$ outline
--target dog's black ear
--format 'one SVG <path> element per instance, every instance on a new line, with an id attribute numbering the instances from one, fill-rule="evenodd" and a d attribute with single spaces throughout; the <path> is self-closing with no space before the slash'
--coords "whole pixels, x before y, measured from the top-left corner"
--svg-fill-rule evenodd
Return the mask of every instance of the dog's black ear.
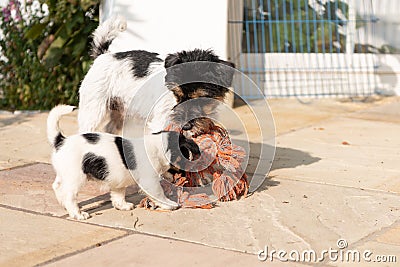
<path id="1" fill-rule="evenodd" d="M 175 65 L 183 63 L 182 62 L 181 58 L 178 53 L 173 53 L 175 54 L 170 54 L 166 57 L 165 61 L 164 66 L 166 69 Z"/>
<path id="2" fill-rule="evenodd" d="M 201 154 L 199 146 L 191 139 L 189 139 L 185 137 L 182 135 L 180 135 L 180 142 L 179 140 L 180 145 L 180 149 L 185 158 L 194 160 L 199 158 Z"/>
<path id="3" fill-rule="evenodd" d="M 220 84 L 227 88 L 231 86 L 232 86 L 233 77 L 235 72 L 235 64 L 231 62 L 222 60 L 219 60 L 219 63 L 224 65 L 226 66 L 222 66 L 218 67 L 218 69 L 217 73 L 219 74 Z"/>
<path id="4" fill-rule="evenodd" d="M 234 63 L 229 61 L 220 60 L 220 63 L 228 66 L 232 68 L 236 68 Z"/>
<path id="5" fill-rule="evenodd" d="M 190 159 L 190 155 L 191 153 L 189 149 L 184 145 L 182 145 L 181 147 L 180 145 L 180 150 L 182 154 L 186 159 Z"/>
<path id="6" fill-rule="evenodd" d="M 169 69 L 170 67 L 183 63 L 180 53 L 176 53 L 174 54 L 170 54 L 166 57 L 164 66 L 166 70 L 167 73 L 165 77 L 165 81 L 168 89 L 172 91 L 178 103 L 182 102 L 183 100 L 184 94 L 181 87 L 180 86 L 182 79 L 182 69 L 178 68 L 179 69 L 173 68 Z"/>

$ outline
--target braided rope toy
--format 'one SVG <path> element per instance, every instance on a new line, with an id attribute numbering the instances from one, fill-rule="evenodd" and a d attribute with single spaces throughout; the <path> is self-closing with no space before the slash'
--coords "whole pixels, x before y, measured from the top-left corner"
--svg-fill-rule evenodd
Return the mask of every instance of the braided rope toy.
<path id="1" fill-rule="evenodd" d="M 204 169 L 197 172 L 190 172 L 178 173 L 174 175 L 172 183 L 162 179 L 161 184 L 166 195 L 177 201 L 182 207 L 191 208 L 202 208 L 209 209 L 213 207 L 215 203 L 213 203 L 208 195 L 204 193 L 193 194 L 193 188 L 204 186 L 205 184 L 212 183 L 212 190 L 215 196 L 222 202 L 236 200 L 243 196 L 246 197 L 249 186 L 248 179 L 241 166 L 246 155 L 245 151 L 243 148 L 232 143 L 226 130 L 214 124 L 210 131 L 195 137 L 193 139 L 200 148 L 202 152 L 200 159 L 204 162 L 212 162 Z M 149 209 L 155 209 L 155 204 L 147 197 L 140 202 L 139 207 L 143 207 Z M 180 131 L 180 128 L 170 125 L 167 130 L 173 130 Z"/>

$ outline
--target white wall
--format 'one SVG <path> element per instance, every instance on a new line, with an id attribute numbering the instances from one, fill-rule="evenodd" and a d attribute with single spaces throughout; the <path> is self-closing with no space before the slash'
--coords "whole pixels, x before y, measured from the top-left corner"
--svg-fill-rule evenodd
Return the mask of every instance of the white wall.
<path id="1" fill-rule="evenodd" d="M 293 96 L 297 95 L 300 96 L 313 95 L 326 96 L 330 95 L 343 96 L 353 95 L 357 93 L 373 93 L 379 85 L 379 81 L 374 72 L 374 63 L 376 60 L 376 55 L 370 54 L 354 54 L 350 56 L 345 54 L 299 53 L 280 53 L 254 54 L 242 54 L 241 59 L 246 68 L 253 70 L 257 74 L 249 74 L 250 78 L 264 89 L 264 94 L 269 97 Z M 256 92 L 245 91 L 239 92 L 240 93 L 252 95 Z M 262 70 L 266 70 L 265 74 L 262 74 L 256 70 Z"/>
<path id="2" fill-rule="evenodd" d="M 399 15 L 400 5 L 400 0 L 377 0 L 373 1 L 359 0 L 355 0 L 358 14 L 362 17 L 368 20 L 374 17 L 378 19 L 376 23 L 371 23 L 365 27 L 359 28 L 356 33 L 357 43 L 368 44 L 380 48 L 384 45 L 389 45 L 395 47 L 400 48 L 400 19 Z M 377 68 L 375 73 L 376 81 L 376 92 L 381 93 L 392 92 L 400 96 L 400 55 L 396 54 L 377 54 L 374 64 Z"/>
<path id="3" fill-rule="evenodd" d="M 227 59 L 227 26 L 228 0 L 160 0 L 104 0 L 103 5 L 108 6 L 112 14 L 122 14 L 128 19 L 128 30 L 113 42 L 111 49 L 113 51 L 123 51 L 135 49 L 142 49 L 156 52 L 162 55 L 179 51 L 185 49 L 201 48 L 206 49 L 210 48 L 214 49 L 217 54 L 223 58 Z M 103 11 L 103 16 L 108 13 Z"/>

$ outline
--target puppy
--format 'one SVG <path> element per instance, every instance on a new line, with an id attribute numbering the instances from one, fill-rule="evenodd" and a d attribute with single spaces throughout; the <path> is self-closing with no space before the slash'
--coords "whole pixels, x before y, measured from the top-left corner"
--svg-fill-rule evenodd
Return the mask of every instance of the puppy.
<path id="1" fill-rule="evenodd" d="M 134 119 L 147 120 L 146 128 L 150 132 L 158 132 L 164 129 L 173 118 L 170 114 L 174 113 L 174 118 L 187 116 L 183 112 L 190 113 L 192 110 L 172 109 L 187 100 L 202 97 L 222 100 L 225 96 L 232 81 L 233 76 L 232 63 L 222 60 L 210 50 L 202 50 L 198 49 L 170 54 L 164 60 L 156 53 L 140 50 L 136 50 L 114 53 L 110 53 L 108 49 L 115 37 L 122 31 L 126 30 L 126 20 L 121 17 L 113 17 L 102 24 L 96 29 L 93 35 L 92 52 L 94 62 L 84 79 L 79 90 L 80 98 L 78 119 L 80 132 L 105 131 L 111 133 L 120 133 L 125 119 Z M 206 123 L 189 123 L 181 130 L 186 131 L 190 130 L 197 134 L 206 131 Z M 219 64 L 209 64 L 207 70 L 195 67 L 186 69 L 186 64 L 199 61 Z M 202 111 L 206 116 L 210 107 L 208 106 Z M 186 85 L 181 83 L 189 81 Z M 192 130 L 193 126 L 198 128 Z"/>
<path id="2" fill-rule="evenodd" d="M 144 139 L 136 139 L 128 140 L 115 135 L 104 133 L 86 133 L 65 137 L 59 129 L 58 122 L 61 116 L 72 111 L 75 107 L 63 105 L 59 105 L 52 109 L 48 116 L 47 125 L 48 140 L 53 145 L 52 163 L 57 175 L 52 186 L 58 201 L 67 211 L 70 217 L 80 220 L 89 219 L 89 214 L 80 210 L 77 203 L 77 194 L 88 178 L 103 181 L 110 189 L 111 200 L 114 207 L 120 210 L 128 210 L 133 209 L 133 204 L 126 202 L 125 197 L 126 187 L 136 182 L 140 187 L 161 209 L 172 210 L 178 208 L 178 204 L 166 198 L 160 183 L 160 175 L 167 172 L 171 165 L 182 166 L 184 157 L 188 158 L 190 154 L 196 155 L 200 153 L 199 148 L 193 141 L 176 132 L 162 132 L 148 136 Z"/>

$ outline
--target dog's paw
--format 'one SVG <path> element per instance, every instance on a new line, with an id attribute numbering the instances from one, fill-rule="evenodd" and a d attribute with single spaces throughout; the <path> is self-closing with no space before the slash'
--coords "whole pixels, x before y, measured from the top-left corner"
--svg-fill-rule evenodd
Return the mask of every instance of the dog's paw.
<path id="1" fill-rule="evenodd" d="M 179 206 L 176 202 L 169 200 L 165 200 L 167 201 L 160 203 L 162 202 L 156 202 L 156 206 L 160 209 L 165 210 L 174 210 L 179 208 Z"/>
<path id="2" fill-rule="evenodd" d="M 114 207 L 119 210 L 130 210 L 134 209 L 134 205 L 133 203 L 126 202 L 122 203 L 114 204 Z"/>
<path id="3" fill-rule="evenodd" d="M 83 211 L 79 213 L 74 215 L 75 216 L 69 216 L 72 217 L 73 219 L 80 220 L 85 220 L 91 217 L 89 214 L 90 213 L 84 212 Z"/>

